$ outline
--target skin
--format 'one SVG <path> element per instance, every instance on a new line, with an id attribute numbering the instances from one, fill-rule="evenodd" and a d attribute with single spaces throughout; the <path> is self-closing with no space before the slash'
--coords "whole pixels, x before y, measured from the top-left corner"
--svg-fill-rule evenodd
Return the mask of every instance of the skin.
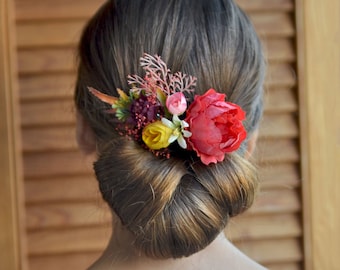
<path id="1" fill-rule="evenodd" d="M 196 270 L 264 270 L 266 269 L 255 262 L 245 255 L 226 239 L 223 232 L 206 248 L 188 257 L 177 259 L 169 259 L 159 260 L 146 257 L 135 249 L 133 245 L 133 236 L 122 226 L 118 217 L 113 212 L 113 229 L 111 238 L 107 246 L 102 255 L 88 270 L 106 270 L 110 269 L 129 270 L 148 270 L 152 269 L 173 270 L 177 269 Z M 94 161 L 96 158 L 96 148 L 95 139 L 91 129 L 87 124 L 85 119 L 78 112 L 76 125 L 77 129 L 77 141 L 80 149 Z M 257 136 L 257 132 L 255 132 L 248 142 L 248 150 L 245 157 L 249 158 L 253 152 L 255 147 Z"/>

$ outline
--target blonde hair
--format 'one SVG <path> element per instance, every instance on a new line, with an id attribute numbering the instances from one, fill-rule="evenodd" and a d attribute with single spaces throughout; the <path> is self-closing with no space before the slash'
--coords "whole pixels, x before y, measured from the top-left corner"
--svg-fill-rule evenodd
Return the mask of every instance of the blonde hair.
<path id="1" fill-rule="evenodd" d="M 115 132 L 115 125 L 104 111 L 102 105 L 88 93 L 87 86 L 92 86 L 111 96 L 117 96 L 116 88 L 127 89 L 126 78 L 128 74 L 141 74 L 139 58 L 144 52 L 160 55 L 173 71 L 180 71 L 198 77 L 197 87 L 195 94 L 202 94 L 210 87 L 227 94 L 228 100 L 239 105 L 246 111 L 247 117 L 245 124 L 248 134 L 252 134 L 256 130 L 262 111 L 262 88 L 265 66 L 260 42 L 249 20 L 232 0 L 117 0 L 107 2 L 90 21 L 84 30 L 79 47 L 79 64 L 75 100 L 78 109 L 92 128 L 96 136 L 99 152 L 99 157 L 94 167 L 103 197 L 120 218 L 123 224 L 135 237 L 136 246 L 148 256 L 158 258 L 176 258 L 190 255 L 206 247 L 224 228 L 230 218 L 244 211 L 252 204 L 257 185 L 257 177 L 255 168 L 244 157 L 247 142 L 246 140 L 238 151 L 227 155 L 224 161 L 210 166 L 203 165 L 194 154 L 173 151 L 171 159 L 164 159 L 157 157 L 126 137 L 121 136 Z"/>

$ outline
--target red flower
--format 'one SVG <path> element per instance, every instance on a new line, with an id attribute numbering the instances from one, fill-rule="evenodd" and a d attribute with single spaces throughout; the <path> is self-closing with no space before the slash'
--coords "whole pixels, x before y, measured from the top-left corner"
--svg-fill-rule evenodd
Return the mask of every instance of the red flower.
<path id="1" fill-rule="evenodd" d="M 188 144 L 197 154 L 201 159 L 204 164 L 217 163 L 217 161 L 223 161 L 226 153 L 237 150 L 247 134 L 241 121 L 245 119 L 245 112 L 237 105 L 229 102 L 225 102 L 225 95 L 218 93 L 213 89 L 209 89 L 204 95 L 200 96 L 196 95 L 193 102 L 188 109 L 185 120 L 189 125 L 192 136 L 187 138 Z"/>

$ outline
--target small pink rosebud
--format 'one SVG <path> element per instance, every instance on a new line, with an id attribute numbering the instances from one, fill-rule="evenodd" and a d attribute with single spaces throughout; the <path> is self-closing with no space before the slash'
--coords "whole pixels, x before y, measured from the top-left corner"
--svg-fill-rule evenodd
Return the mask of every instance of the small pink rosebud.
<path id="1" fill-rule="evenodd" d="M 173 115 L 179 115 L 183 114 L 186 110 L 187 108 L 187 104 L 186 99 L 183 93 L 181 92 L 177 92 L 167 97 L 166 104 L 166 106 L 169 112 Z"/>

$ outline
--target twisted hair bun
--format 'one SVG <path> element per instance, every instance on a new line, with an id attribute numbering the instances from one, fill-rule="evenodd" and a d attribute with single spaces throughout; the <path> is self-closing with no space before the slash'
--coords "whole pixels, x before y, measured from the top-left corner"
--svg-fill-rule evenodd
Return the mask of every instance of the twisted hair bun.
<path id="1" fill-rule="evenodd" d="M 95 164 L 95 171 L 103 197 L 120 218 L 122 222 L 135 236 L 137 246 L 148 256 L 158 258 L 177 258 L 190 255 L 202 249 L 212 242 L 225 226 L 229 218 L 242 212 L 251 205 L 257 181 L 254 175 L 254 169 L 247 161 L 235 154 L 229 155 L 224 162 L 208 167 L 199 162 L 186 163 L 177 158 L 159 159 L 133 142 L 124 138 L 119 140 L 118 147 L 110 147 L 103 153 Z"/>
<path id="2" fill-rule="evenodd" d="M 194 94 L 202 95 L 210 88 L 227 95 L 228 101 L 238 104 L 246 113 L 245 129 L 250 136 L 257 128 L 262 111 L 262 90 L 265 66 L 261 45 L 252 25 L 246 16 L 232 0 L 186 0 L 180 1 L 158 0 L 117 0 L 106 2 L 85 27 L 79 46 L 79 63 L 75 99 L 77 108 L 94 132 L 99 156 L 94 168 L 103 197 L 120 218 L 122 222 L 135 237 L 136 246 L 149 257 L 164 258 L 188 256 L 206 247 L 225 227 L 230 217 L 237 215 L 249 207 L 253 200 L 257 182 L 255 170 L 251 164 L 243 158 L 247 142 L 246 139 L 238 151 L 227 155 L 223 161 L 214 165 L 205 166 L 197 158 L 173 154 L 169 160 L 156 157 L 136 143 L 118 135 L 114 131 L 116 127 L 103 104 L 94 99 L 86 87 L 91 86 L 110 96 L 118 96 L 117 87 L 128 93 L 129 86 L 126 79 L 129 74 L 143 75 L 138 59 L 145 53 L 152 55 L 160 55 L 174 73 L 178 71 L 197 77 L 197 86 Z"/>

